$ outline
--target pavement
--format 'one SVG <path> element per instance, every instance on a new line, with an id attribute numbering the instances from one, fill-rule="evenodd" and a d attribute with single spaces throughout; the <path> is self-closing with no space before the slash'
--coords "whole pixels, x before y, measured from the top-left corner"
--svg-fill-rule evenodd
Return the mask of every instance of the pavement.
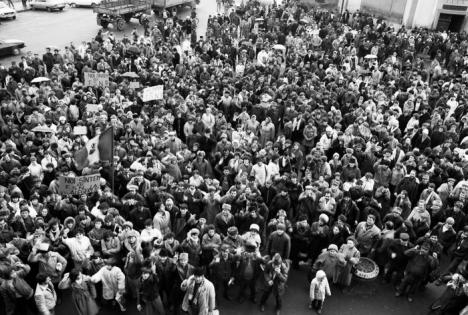
<path id="1" fill-rule="evenodd" d="M 323 315 L 427 315 L 429 305 L 442 293 L 442 288 L 429 285 L 427 289 L 416 294 L 412 303 L 401 297 L 395 297 L 393 288 L 389 285 L 382 285 L 379 280 L 368 281 L 353 279 L 351 291 L 343 293 L 332 285 L 331 288 L 332 296 L 327 298 L 324 305 Z M 286 292 L 283 298 L 283 309 L 281 315 L 310 315 L 316 313 L 308 309 L 309 286 L 306 280 L 306 271 L 291 271 L 287 284 Z M 275 299 L 271 295 L 267 302 L 264 313 L 260 312 L 258 303 L 254 304 L 247 300 L 242 305 L 235 301 L 229 302 L 220 297 L 219 311 L 221 315 L 266 315 L 275 314 Z M 63 300 L 63 303 L 56 308 L 56 314 L 62 314 L 73 315 L 77 314 L 67 292 Z M 127 307 L 127 311 L 123 313 L 116 309 L 103 308 L 98 315 L 115 315 L 119 314 L 132 315 L 142 314 L 137 311 L 135 303 L 130 303 Z M 256 298 L 259 300 L 261 293 L 260 288 Z M 232 297 L 238 291 L 229 293 Z"/>

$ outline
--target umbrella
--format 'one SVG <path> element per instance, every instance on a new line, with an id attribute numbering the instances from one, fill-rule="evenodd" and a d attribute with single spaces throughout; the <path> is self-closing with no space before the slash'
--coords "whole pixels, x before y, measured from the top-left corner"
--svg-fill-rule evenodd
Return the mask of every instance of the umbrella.
<path id="1" fill-rule="evenodd" d="M 45 77 L 36 77 L 38 78 L 34 78 L 31 82 L 32 83 L 38 83 L 50 81 L 50 79 Z"/>
<path id="2" fill-rule="evenodd" d="M 139 76 L 134 72 L 127 72 L 121 75 L 122 77 L 133 78 L 139 78 Z"/>
<path id="3" fill-rule="evenodd" d="M 363 58 L 368 59 L 376 59 L 377 57 L 377 56 L 370 54 L 367 55 Z"/>
<path id="4" fill-rule="evenodd" d="M 273 46 L 273 49 L 282 50 L 286 50 L 286 47 L 285 46 L 280 44 L 277 44 Z"/>
<path id="5" fill-rule="evenodd" d="M 136 46 L 132 46 L 127 49 L 127 53 L 131 54 L 135 54 L 136 55 L 140 54 L 140 49 Z"/>
<path id="6" fill-rule="evenodd" d="M 31 131 L 36 132 L 51 133 L 54 133 L 54 131 L 48 127 L 46 126 L 38 126 L 34 127 Z"/>

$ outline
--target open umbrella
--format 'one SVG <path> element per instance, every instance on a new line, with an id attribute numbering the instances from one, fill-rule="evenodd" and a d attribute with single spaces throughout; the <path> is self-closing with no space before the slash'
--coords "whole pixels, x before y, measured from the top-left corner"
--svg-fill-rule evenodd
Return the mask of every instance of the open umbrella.
<path id="1" fill-rule="evenodd" d="M 55 133 L 53 132 L 55 131 L 50 128 L 46 126 L 38 126 L 34 127 L 31 131 L 36 132 L 51 133 Z"/>
<path id="2" fill-rule="evenodd" d="M 127 53 L 130 54 L 139 55 L 140 53 L 140 49 L 136 46 L 132 46 L 127 49 Z"/>
<path id="3" fill-rule="evenodd" d="M 36 77 L 38 78 L 34 78 L 31 82 L 32 83 L 38 83 L 50 81 L 50 79 L 45 77 Z"/>
<path id="4" fill-rule="evenodd" d="M 366 59 L 377 59 L 377 56 L 372 54 L 369 54 L 364 57 Z"/>
<path id="5" fill-rule="evenodd" d="M 139 78 L 139 76 L 134 72 L 127 72 L 121 75 L 122 77 L 131 78 Z"/>
<path id="6" fill-rule="evenodd" d="M 273 49 L 280 50 L 286 50 L 286 47 L 285 46 L 280 44 L 277 44 L 273 46 Z"/>

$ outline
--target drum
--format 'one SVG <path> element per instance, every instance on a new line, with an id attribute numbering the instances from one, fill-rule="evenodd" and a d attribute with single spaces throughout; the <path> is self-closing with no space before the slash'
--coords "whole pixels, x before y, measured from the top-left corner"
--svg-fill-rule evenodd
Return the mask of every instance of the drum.
<path id="1" fill-rule="evenodd" d="M 379 272 L 379 268 L 377 264 L 371 259 L 366 257 L 361 257 L 358 263 L 356 264 L 355 269 L 355 275 L 359 278 L 367 280 L 371 280 L 374 279 L 378 276 Z"/>

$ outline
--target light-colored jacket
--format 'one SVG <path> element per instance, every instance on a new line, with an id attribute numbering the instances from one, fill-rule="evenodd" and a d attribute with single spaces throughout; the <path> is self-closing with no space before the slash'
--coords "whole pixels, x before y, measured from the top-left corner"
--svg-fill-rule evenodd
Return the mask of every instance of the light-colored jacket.
<path id="1" fill-rule="evenodd" d="M 196 298 L 199 311 L 197 315 L 207 315 L 214 310 L 215 310 L 216 302 L 214 285 L 208 280 L 204 279 L 198 290 L 197 296 L 193 298 Z M 182 305 L 182 309 L 187 313 L 190 307 L 190 303 L 189 299 L 193 292 L 195 281 L 195 277 L 191 277 L 188 279 L 183 281 L 181 285 L 181 289 L 186 292 L 183 301 Z"/>
<path id="2" fill-rule="evenodd" d="M 56 305 L 57 297 L 53 286 L 50 282 L 47 286 L 42 286 L 38 284 L 36 288 L 34 297 L 39 314 L 44 315 L 48 315 L 53 314 L 53 311 Z"/>
<path id="3" fill-rule="evenodd" d="M 331 292 L 330 290 L 329 283 L 326 277 L 325 277 L 320 281 L 316 278 L 315 278 L 311 281 L 310 290 L 310 301 L 316 300 L 320 300 L 324 302 L 326 295 L 331 296 Z"/>
<path id="4" fill-rule="evenodd" d="M 94 283 L 102 282 L 103 298 L 106 300 L 112 300 L 116 298 L 118 292 L 122 292 L 125 291 L 125 276 L 120 268 L 115 266 L 110 269 L 106 266 L 104 266 L 95 274 L 91 277 L 91 281 Z"/>

